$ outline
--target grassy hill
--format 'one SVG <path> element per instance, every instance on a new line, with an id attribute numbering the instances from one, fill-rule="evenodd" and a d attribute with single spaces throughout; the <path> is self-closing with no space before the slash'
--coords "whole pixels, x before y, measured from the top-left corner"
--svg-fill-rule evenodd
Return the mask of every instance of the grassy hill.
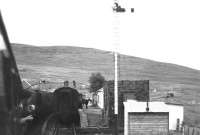
<path id="1" fill-rule="evenodd" d="M 20 74 L 22 78 L 40 80 L 38 79 L 43 79 L 54 82 L 61 82 L 68 79 L 71 83 L 73 79 L 74 80 L 81 84 L 88 84 L 88 80 L 91 73 L 96 72 L 100 72 L 104 76 L 106 80 L 114 79 L 114 57 L 112 53 L 107 51 L 98 50 L 89 48 L 73 47 L 68 46 L 68 47 L 59 46 L 53 47 L 40 47 L 30 46 L 19 44 L 13 44 L 13 48 Z M 185 108 L 185 119 L 187 123 L 200 123 L 200 98 L 199 100 L 200 92 L 200 70 L 195 70 L 190 68 L 168 63 L 163 63 L 141 58 L 123 55 L 119 55 L 119 76 L 120 80 L 142 80 L 146 79 L 150 80 L 150 86 L 151 100 L 167 100 L 160 97 L 166 96 L 167 91 L 173 91 L 175 97 L 170 100 L 176 103 L 184 104 Z"/>

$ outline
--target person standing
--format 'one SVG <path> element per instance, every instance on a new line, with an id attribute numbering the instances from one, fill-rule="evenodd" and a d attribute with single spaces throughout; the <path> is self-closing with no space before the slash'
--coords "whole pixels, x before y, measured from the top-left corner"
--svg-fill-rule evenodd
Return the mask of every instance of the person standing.
<path id="1" fill-rule="evenodd" d="M 88 109 L 88 105 L 89 101 L 87 98 L 85 101 L 86 109 Z"/>

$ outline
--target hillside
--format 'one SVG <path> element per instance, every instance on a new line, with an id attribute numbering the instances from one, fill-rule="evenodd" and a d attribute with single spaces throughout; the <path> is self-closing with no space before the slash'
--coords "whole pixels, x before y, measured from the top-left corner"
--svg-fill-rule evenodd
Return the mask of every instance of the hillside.
<path id="1" fill-rule="evenodd" d="M 76 80 L 78 83 L 87 84 L 89 76 L 94 72 L 101 72 L 105 76 L 106 80 L 114 79 L 114 58 L 112 53 L 105 51 L 88 48 L 72 47 L 68 46 L 68 47 L 59 46 L 53 47 L 40 47 L 30 46 L 18 44 L 13 44 L 13 48 L 20 74 L 22 78 L 31 79 L 44 79 L 50 81 L 57 82 L 61 82 L 65 80 L 70 80 L 68 81 Z M 151 98 L 153 100 L 166 100 L 160 97 L 165 96 L 168 91 L 173 91 L 175 95 L 173 102 L 179 103 L 185 105 L 185 118 L 188 123 L 192 123 L 200 121 L 200 118 L 198 121 L 197 119 L 200 115 L 200 111 L 199 107 L 200 99 L 198 98 L 200 95 L 199 91 L 200 87 L 200 71 L 185 67 L 177 65 L 167 63 L 163 63 L 140 58 L 129 56 L 123 55 L 119 55 L 119 75 L 120 80 L 131 80 L 146 79 L 150 80 Z"/>

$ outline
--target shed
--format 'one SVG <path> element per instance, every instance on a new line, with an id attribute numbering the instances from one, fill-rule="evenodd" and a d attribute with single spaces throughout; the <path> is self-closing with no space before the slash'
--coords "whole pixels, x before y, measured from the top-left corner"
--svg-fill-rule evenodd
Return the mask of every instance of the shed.
<path id="1" fill-rule="evenodd" d="M 150 102 L 148 103 L 149 107 L 149 112 L 146 112 L 147 102 L 140 102 L 133 100 L 127 100 L 124 104 L 124 135 L 135 134 L 157 134 L 162 132 L 162 134 L 167 134 L 169 129 L 170 130 L 176 130 L 177 128 L 177 120 L 178 118 L 181 124 L 183 122 L 184 114 L 184 108 L 182 105 L 178 104 L 173 104 L 161 102 Z"/>
<path id="2" fill-rule="evenodd" d="M 120 80 L 122 81 L 118 81 L 118 116 L 119 126 L 123 127 L 124 121 L 124 107 L 123 102 L 130 99 L 135 99 L 139 101 L 149 101 L 149 80 Z M 114 117 L 114 81 L 112 80 L 106 82 L 104 88 L 104 107 L 103 111 L 104 115 L 104 119 L 108 122 L 108 124 L 110 127 L 114 125 L 113 120 L 114 120 L 113 115 Z"/>
<path id="3" fill-rule="evenodd" d="M 102 110 L 104 107 L 104 89 L 102 88 L 98 90 L 97 93 L 97 104 Z"/>

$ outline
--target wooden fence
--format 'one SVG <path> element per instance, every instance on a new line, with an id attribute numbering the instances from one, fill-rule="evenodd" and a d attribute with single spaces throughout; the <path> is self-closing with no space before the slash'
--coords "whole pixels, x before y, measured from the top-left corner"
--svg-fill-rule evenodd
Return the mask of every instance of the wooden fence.
<path id="1" fill-rule="evenodd" d="M 194 127 L 184 126 L 184 135 L 200 135 L 200 128 Z"/>

